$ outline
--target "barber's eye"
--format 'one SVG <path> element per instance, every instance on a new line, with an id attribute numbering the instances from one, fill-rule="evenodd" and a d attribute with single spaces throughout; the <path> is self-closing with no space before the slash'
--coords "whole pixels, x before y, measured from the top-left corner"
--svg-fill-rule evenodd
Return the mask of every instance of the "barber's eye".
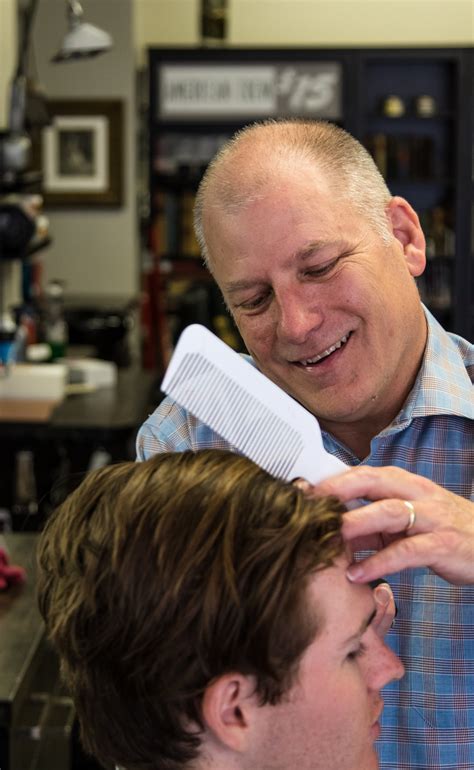
<path id="1" fill-rule="evenodd" d="M 365 645 L 362 642 L 356 649 L 349 652 L 347 656 L 348 660 L 355 660 L 361 657 L 365 654 L 367 649 Z"/>
<path id="2" fill-rule="evenodd" d="M 269 299 L 270 291 L 269 293 L 262 294 L 236 304 L 236 309 L 240 309 L 246 311 L 256 311 L 260 309 L 265 303 Z"/>
<path id="3" fill-rule="evenodd" d="M 336 264 L 338 262 L 338 258 L 324 264 L 310 268 L 305 271 L 305 275 L 309 277 L 322 277 L 329 273 Z"/>
<path id="4" fill-rule="evenodd" d="M 262 297 L 258 297 L 251 300 L 246 301 L 240 304 L 240 307 L 251 310 L 257 308 L 262 303 L 263 299 Z"/>

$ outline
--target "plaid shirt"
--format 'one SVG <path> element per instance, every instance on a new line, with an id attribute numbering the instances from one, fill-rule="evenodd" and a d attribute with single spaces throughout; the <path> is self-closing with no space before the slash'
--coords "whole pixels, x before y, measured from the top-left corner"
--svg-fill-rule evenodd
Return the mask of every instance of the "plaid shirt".
<path id="1" fill-rule="evenodd" d="M 401 571 L 389 578 L 399 610 L 394 628 L 388 634 L 387 641 L 403 660 L 406 668 L 406 677 L 384 689 L 385 710 L 382 719 L 382 736 L 378 743 L 381 766 L 387 770 L 474 770 L 474 588 L 452 586 L 425 568 Z M 474 372 L 474 347 L 456 335 L 447 334 L 427 310 L 428 340 L 422 366 L 414 386 L 400 413 L 389 426 L 372 440 L 370 455 L 362 462 L 374 466 L 395 465 L 427 477 L 457 494 L 471 499 L 473 494 L 474 441 L 473 436 L 474 401 L 472 383 Z M 145 459 L 158 451 L 183 451 L 187 449 L 230 448 L 228 443 L 167 398 L 141 427 L 137 441 L 138 459 Z M 323 441 L 327 449 L 350 466 L 358 465 L 360 461 L 328 433 L 323 432 Z"/>

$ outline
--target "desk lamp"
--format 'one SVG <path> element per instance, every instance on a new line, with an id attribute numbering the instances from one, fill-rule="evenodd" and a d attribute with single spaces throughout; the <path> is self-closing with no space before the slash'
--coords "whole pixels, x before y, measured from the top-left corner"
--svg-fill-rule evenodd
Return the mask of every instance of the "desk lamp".
<path id="1" fill-rule="evenodd" d="M 62 42 L 61 48 L 58 52 L 51 60 L 53 62 L 62 62 L 74 59 L 96 56 L 109 50 L 112 46 L 112 38 L 108 33 L 96 26 L 82 21 L 83 11 L 81 4 L 78 0 L 67 0 L 67 8 L 68 30 Z"/>
<path id="2" fill-rule="evenodd" d="M 9 120 L 8 131 L 0 133 L 0 177 L 9 172 L 20 173 L 28 167 L 30 159 L 31 143 L 26 128 L 46 126 L 50 121 L 43 93 L 29 88 L 27 72 L 33 20 L 39 4 L 39 0 L 29 0 L 20 5 L 20 17 L 21 21 L 19 38 L 17 67 L 11 86 Z M 79 0 L 67 0 L 68 30 L 64 38 L 60 49 L 51 61 L 60 62 L 95 56 L 112 48 L 112 38 L 108 33 L 95 26 L 82 21 L 83 9 Z"/>

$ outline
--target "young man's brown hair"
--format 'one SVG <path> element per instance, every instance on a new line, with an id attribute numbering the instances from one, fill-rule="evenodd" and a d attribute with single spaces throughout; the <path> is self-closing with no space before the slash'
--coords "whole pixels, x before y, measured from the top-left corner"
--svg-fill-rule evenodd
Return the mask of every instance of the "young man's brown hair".
<path id="1" fill-rule="evenodd" d="M 39 603 L 50 637 L 60 656 L 63 675 L 74 699 L 85 747 L 103 763 L 114 763 L 130 770 L 178 770 L 199 757 L 203 724 L 201 705 L 207 686 L 221 676 L 233 670 L 254 677 L 260 703 L 277 703 L 292 684 L 300 656 L 318 632 L 321 617 L 308 617 L 304 600 L 306 583 L 315 570 L 330 566 L 343 549 L 340 531 L 343 507 L 334 497 L 310 501 L 298 487 L 278 481 L 247 459 L 226 451 L 208 450 L 196 453 L 165 453 L 143 463 L 125 463 L 92 472 L 49 520 L 39 542 Z"/>

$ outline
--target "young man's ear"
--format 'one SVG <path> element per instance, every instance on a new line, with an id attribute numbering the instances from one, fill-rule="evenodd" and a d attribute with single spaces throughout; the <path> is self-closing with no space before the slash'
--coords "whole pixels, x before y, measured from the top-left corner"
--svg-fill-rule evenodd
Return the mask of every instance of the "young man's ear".
<path id="1" fill-rule="evenodd" d="M 394 236 L 401 244 L 410 274 L 415 277 L 422 274 L 426 265 L 426 244 L 424 235 L 419 220 L 418 216 L 409 203 L 403 198 L 396 196 L 391 199 L 386 211 L 392 230 Z"/>
<path id="2" fill-rule="evenodd" d="M 255 681 L 253 677 L 235 673 L 229 673 L 218 678 L 207 687 L 203 697 L 202 708 L 203 719 L 207 729 L 212 735 L 216 739 L 228 749 L 238 752 L 242 752 L 246 750 L 249 744 L 251 729 L 253 725 L 253 714 L 255 709 L 259 707 L 258 699 L 255 693 Z"/>

